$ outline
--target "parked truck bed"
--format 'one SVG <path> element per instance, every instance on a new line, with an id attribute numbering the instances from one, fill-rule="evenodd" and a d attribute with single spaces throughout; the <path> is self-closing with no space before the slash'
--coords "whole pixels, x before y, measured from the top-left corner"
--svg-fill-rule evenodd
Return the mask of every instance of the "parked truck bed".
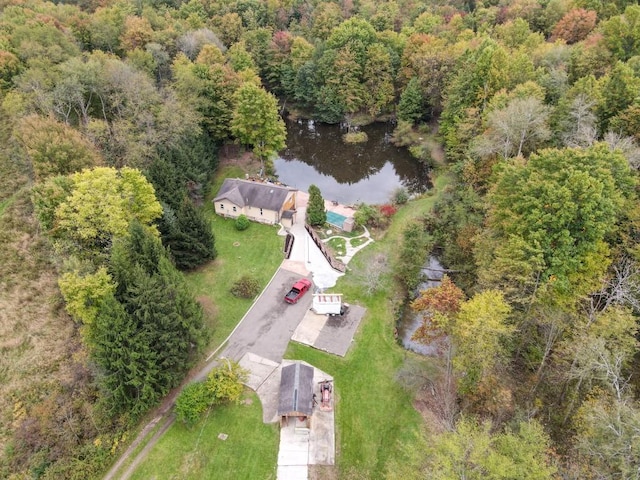
<path id="1" fill-rule="evenodd" d="M 284 299 L 286 303 L 295 304 L 303 296 L 305 292 L 309 290 L 311 286 L 311 282 L 307 279 L 304 278 L 297 281 L 285 296 Z"/>

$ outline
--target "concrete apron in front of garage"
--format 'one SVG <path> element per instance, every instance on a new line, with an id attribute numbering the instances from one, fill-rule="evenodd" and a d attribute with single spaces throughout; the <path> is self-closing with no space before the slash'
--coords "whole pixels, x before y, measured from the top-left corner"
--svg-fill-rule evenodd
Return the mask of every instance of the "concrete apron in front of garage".
<path id="1" fill-rule="evenodd" d="M 312 416 L 310 429 L 296 429 L 296 420 L 292 418 L 287 426 L 281 427 L 277 480 L 308 480 L 308 465 L 335 465 L 335 428 L 334 407 L 329 412 L 316 407 Z M 251 373 L 246 385 L 257 392 L 263 407 L 263 422 L 268 423 L 274 423 L 279 421 L 277 414 L 281 371 L 282 367 L 295 363 L 291 360 L 284 360 L 279 364 L 270 360 L 247 352 L 240 361 L 240 365 Z M 314 370 L 314 393 L 320 398 L 319 382 L 326 380 L 334 380 L 331 376 L 312 366 Z M 335 388 L 331 398 L 334 403 Z"/>

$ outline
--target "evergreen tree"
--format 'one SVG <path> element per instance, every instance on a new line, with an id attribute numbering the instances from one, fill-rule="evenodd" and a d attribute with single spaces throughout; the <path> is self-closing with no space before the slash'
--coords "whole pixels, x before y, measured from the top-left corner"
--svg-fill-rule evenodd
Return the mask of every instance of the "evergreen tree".
<path id="1" fill-rule="evenodd" d="M 216 169 L 218 160 L 217 153 L 217 146 L 212 137 L 205 132 L 198 135 L 190 135 L 188 138 L 176 145 L 172 145 L 171 148 L 160 148 L 157 154 L 175 167 L 176 174 L 189 195 L 193 199 L 198 196 L 201 196 L 201 191 Z"/>
<path id="2" fill-rule="evenodd" d="M 192 269 L 214 258 L 216 254 L 214 243 L 214 237 L 209 224 L 200 210 L 196 208 L 188 197 L 185 185 L 184 171 L 178 168 L 172 163 L 162 158 L 157 158 L 151 166 L 148 174 L 162 201 L 163 215 L 158 221 L 158 227 L 162 237 L 163 244 L 171 253 L 178 269 L 183 270 Z M 177 154 L 175 158 L 180 158 L 182 154 Z"/>
<path id="3" fill-rule="evenodd" d="M 401 94 L 397 112 L 399 120 L 408 121 L 414 123 L 424 116 L 424 99 L 420 87 L 420 81 L 414 76 L 409 82 Z"/>
<path id="4" fill-rule="evenodd" d="M 307 223 L 313 226 L 318 226 L 324 224 L 326 221 L 326 214 L 324 200 L 318 187 L 312 184 L 309 188 L 309 200 L 306 213 L 306 219 Z"/>
<path id="5" fill-rule="evenodd" d="M 106 411 L 114 416 L 129 411 L 134 417 L 142 413 L 157 401 L 158 395 L 154 393 L 153 380 L 157 375 L 159 368 L 156 364 L 155 353 L 148 346 L 146 340 L 142 338 L 134 319 L 125 311 L 124 306 L 112 296 L 102 304 L 92 332 L 92 342 L 93 346 L 92 357 L 101 370 L 101 375 L 98 377 L 103 394 L 102 403 Z"/>
<path id="6" fill-rule="evenodd" d="M 216 257 L 215 240 L 209 223 L 201 211 L 196 208 L 191 201 L 185 200 L 176 212 L 167 206 L 159 226 L 162 235 L 163 243 L 169 250 L 178 269 L 187 270 L 195 268 Z"/>
<path id="7" fill-rule="evenodd" d="M 185 179 L 182 174 L 182 171 L 177 169 L 175 165 L 161 156 L 160 156 L 153 161 L 146 174 L 147 177 L 154 187 L 158 198 L 163 204 L 176 208 L 183 202 L 186 195 Z"/>
<path id="8" fill-rule="evenodd" d="M 106 401 L 114 414 L 128 412 L 135 417 L 143 413 L 180 382 L 204 342 L 204 330 L 202 309 L 189 292 L 182 276 L 173 266 L 159 240 L 138 224 L 134 223 L 127 238 L 121 239 L 113 245 L 110 260 L 110 271 L 117 284 L 115 294 L 103 302 L 90 336 L 93 346 L 92 356 L 103 371 L 102 383 Z"/>

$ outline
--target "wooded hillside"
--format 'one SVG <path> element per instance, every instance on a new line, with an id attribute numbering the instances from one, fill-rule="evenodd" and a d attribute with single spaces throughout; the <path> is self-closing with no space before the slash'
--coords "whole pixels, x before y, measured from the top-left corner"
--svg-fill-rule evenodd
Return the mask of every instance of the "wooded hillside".
<path id="1" fill-rule="evenodd" d="M 435 129 L 454 181 L 433 212 L 405 235 L 408 263 L 425 258 L 432 244 L 451 274 L 450 281 L 412 303 L 425 317 L 421 340 L 446 339 L 442 377 L 434 380 L 442 408 L 441 427 L 406 445 L 407 458 L 388 462 L 391 478 L 461 478 L 553 478 L 637 478 L 640 461 L 640 407 L 637 391 L 640 235 L 637 182 L 640 153 L 640 7 L 632 0 L 278 1 L 83 1 L 59 3 L 3 1 L 0 17 L 0 247 L 0 477 L 6 478 L 96 478 L 112 460 L 131 427 L 172 388 L 178 385 L 208 340 L 206 321 L 182 274 L 217 257 L 214 234 L 198 207 L 217 164 L 217 148 L 232 140 L 252 150 L 270 172 L 270 158 L 285 145 L 281 105 L 292 113 L 353 128 L 372 121 L 396 121 L 394 141 L 428 163 Z M 398 278 L 404 286 L 417 285 L 416 278 Z"/>

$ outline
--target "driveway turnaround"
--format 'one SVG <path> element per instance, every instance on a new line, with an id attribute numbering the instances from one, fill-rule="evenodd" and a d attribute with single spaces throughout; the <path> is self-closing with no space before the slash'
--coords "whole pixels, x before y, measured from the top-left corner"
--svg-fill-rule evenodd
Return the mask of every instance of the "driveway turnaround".
<path id="1" fill-rule="evenodd" d="M 288 304 L 284 301 L 284 297 L 294 283 L 302 277 L 298 273 L 280 268 L 269 284 L 252 306 L 228 340 L 226 347 L 222 351 L 220 356 L 238 361 L 248 352 L 279 363 L 282 359 L 292 334 L 295 330 L 312 303 L 312 296 L 310 292 L 306 294 L 295 304 Z"/>

